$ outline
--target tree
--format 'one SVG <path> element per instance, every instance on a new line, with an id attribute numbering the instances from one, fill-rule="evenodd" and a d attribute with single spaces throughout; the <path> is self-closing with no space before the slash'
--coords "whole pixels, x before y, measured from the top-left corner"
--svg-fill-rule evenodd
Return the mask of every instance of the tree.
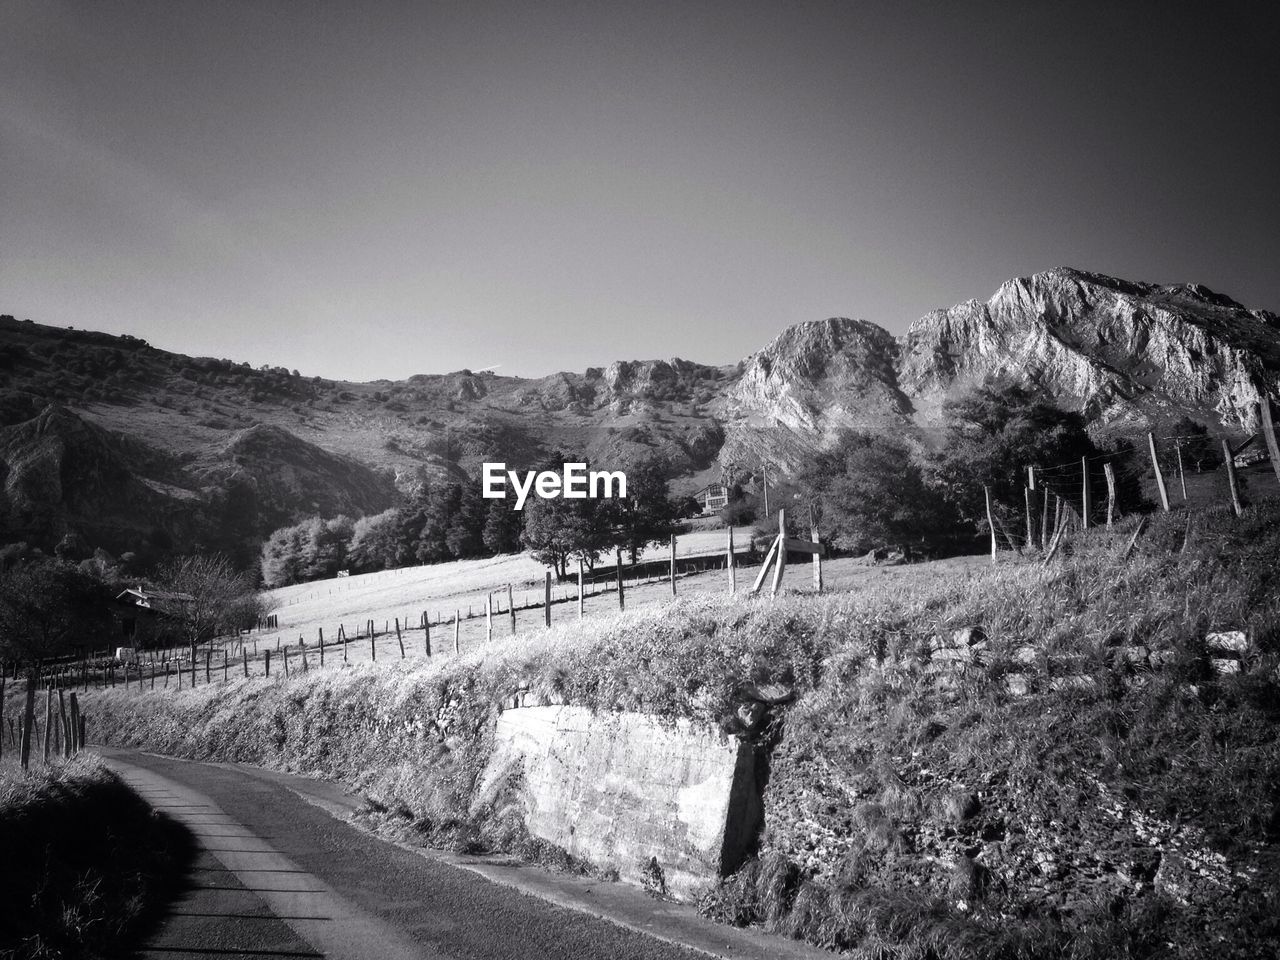
<path id="1" fill-rule="evenodd" d="M 483 533 L 486 519 L 485 504 L 476 484 L 471 483 L 455 485 L 450 505 L 453 509 L 445 527 L 445 544 L 452 558 L 462 559 L 484 555 Z"/>
<path id="2" fill-rule="evenodd" d="M 936 473 L 949 499 L 964 520 L 985 523 L 984 485 L 991 487 L 993 498 L 1004 503 L 1022 503 L 1027 465 L 1058 468 L 1078 486 L 1081 480 L 1078 465 L 1082 457 L 1095 457 L 1100 453 L 1086 432 L 1082 415 L 1065 411 L 1033 395 L 1029 390 L 1018 385 L 997 383 L 982 386 L 944 406 L 944 438 Z M 1052 484 L 1052 474 L 1045 478 Z M 1069 484 L 1062 484 L 1066 494 Z"/>
<path id="3" fill-rule="evenodd" d="M 633 564 L 647 545 L 666 541 L 674 532 L 682 505 L 672 500 L 668 495 L 667 463 L 659 457 L 651 457 L 627 470 L 627 500 L 612 502 L 607 509 L 615 529 L 613 545 L 627 551 Z"/>
<path id="4" fill-rule="evenodd" d="M 297 525 L 281 528 L 273 532 L 263 544 L 260 559 L 262 581 L 267 587 L 272 588 L 302 582 L 306 565 L 304 556 L 309 521 Z"/>
<path id="5" fill-rule="evenodd" d="M 348 556 L 350 563 L 360 571 L 377 571 L 396 567 L 399 554 L 398 537 L 402 523 L 400 508 L 391 508 L 378 514 L 361 518 L 355 522 Z"/>
<path id="6" fill-rule="evenodd" d="M 248 576 L 235 570 L 228 559 L 221 555 L 188 555 L 172 558 L 161 565 L 154 580 L 154 587 L 170 595 L 164 598 L 169 612 L 171 631 L 189 643 L 205 642 L 219 635 L 252 626 L 266 611 L 264 602 L 255 591 Z"/>
<path id="7" fill-rule="evenodd" d="M 729 488 L 727 504 L 719 511 L 722 519 L 728 526 L 742 526 L 754 523 L 761 508 L 759 498 L 754 494 L 747 492 L 740 483 L 735 483 Z"/>
<path id="8" fill-rule="evenodd" d="M 537 561 L 553 568 L 559 580 L 566 579 L 569 560 L 581 559 L 588 568 L 593 567 L 599 555 L 607 549 L 614 539 L 610 511 L 594 498 L 568 499 L 561 497 L 546 499 L 535 496 L 526 501 L 524 508 L 524 528 L 521 539 Z M 582 458 L 570 458 L 558 453 L 554 453 L 540 469 L 556 469 L 569 462 L 584 462 Z"/>
<path id="9" fill-rule="evenodd" d="M 482 541 L 486 549 L 492 554 L 514 553 L 521 549 L 521 536 L 524 520 L 522 513 L 515 510 L 508 498 L 489 500 L 482 532 Z"/>
<path id="10" fill-rule="evenodd" d="M 99 580 L 62 561 L 39 558 L 21 561 L 7 568 L 0 568 L 0 659 L 31 661 L 71 653 L 78 646 L 87 646 L 110 634 L 112 623 L 110 611 L 111 591 Z"/>
<path id="11" fill-rule="evenodd" d="M 955 530 L 958 518 L 940 488 L 932 482 L 907 445 L 893 438 L 850 430 L 842 433 L 831 448 L 818 454 L 798 479 L 803 503 L 812 504 L 817 513 L 822 537 L 838 548 L 860 552 L 880 546 L 898 546 L 908 553 L 912 546 L 935 543 L 948 538 Z"/>
<path id="12" fill-rule="evenodd" d="M 354 522 L 348 517 L 341 515 L 326 521 L 314 516 L 295 525 L 276 529 L 262 545 L 260 563 L 263 583 L 270 588 L 334 576 L 340 570 L 346 567 L 348 555 L 354 535 Z"/>

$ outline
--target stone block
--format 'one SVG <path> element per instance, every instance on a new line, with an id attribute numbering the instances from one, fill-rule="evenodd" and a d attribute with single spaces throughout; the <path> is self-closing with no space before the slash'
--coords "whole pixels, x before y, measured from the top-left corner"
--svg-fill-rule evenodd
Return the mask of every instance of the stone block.
<path id="1" fill-rule="evenodd" d="M 547 706 L 505 711 L 497 722 L 494 750 L 481 781 L 480 798 L 488 798 L 504 782 L 518 784 L 529 832 L 599 866 L 615 868 L 624 880 L 642 885 L 653 859 L 661 866 L 670 895 L 687 899 L 703 884 L 737 868 L 759 832 L 762 814 L 752 747 L 711 728 L 685 720 L 665 721 L 640 713 L 594 714 L 583 707 Z"/>
<path id="2" fill-rule="evenodd" d="M 1242 631 L 1212 632 L 1206 635 L 1205 642 L 1210 651 L 1217 653 L 1225 653 L 1244 654 L 1249 650 L 1249 644 L 1246 634 Z"/>
<path id="3" fill-rule="evenodd" d="M 1210 665 L 1214 673 L 1218 675 L 1226 675 L 1237 674 L 1241 672 L 1241 661 L 1236 659 L 1220 658 L 1211 658 Z"/>

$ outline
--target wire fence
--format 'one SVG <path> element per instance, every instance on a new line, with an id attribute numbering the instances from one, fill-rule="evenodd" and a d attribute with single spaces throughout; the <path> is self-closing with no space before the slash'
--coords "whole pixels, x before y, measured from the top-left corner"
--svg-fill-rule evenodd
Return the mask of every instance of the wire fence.
<path id="1" fill-rule="evenodd" d="M 1251 503 L 1280 497 L 1280 465 L 1271 463 L 1260 437 L 1254 436 L 1234 445 L 1197 435 L 1149 435 L 1144 448 L 1093 455 L 1062 463 L 1030 466 L 1018 487 L 1021 497 L 1010 496 L 1006 484 L 1004 496 L 989 499 L 988 527 L 994 552 L 1000 549 L 1049 551 L 1056 538 L 1093 527 L 1110 526 L 1128 516 L 1151 511 L 1199 510 L 1226 505 L 1238 514 Z"/>

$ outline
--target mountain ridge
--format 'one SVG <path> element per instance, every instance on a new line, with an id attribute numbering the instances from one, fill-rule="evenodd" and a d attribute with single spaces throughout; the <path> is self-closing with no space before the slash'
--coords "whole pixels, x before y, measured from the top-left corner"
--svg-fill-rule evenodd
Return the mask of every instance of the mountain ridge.
<path id="1" fill-rule="evenodd" d="M 692 490 L 731 466 L 738 472 L 793 469 L 845 427 L 892 432 L 932 444 L 947 400 L 989 379 L 1013 380 L 1084 416 L 1094 431 L 1130 434 L 1189 415 L 1223 436 L 1256 430 L 1256 402 L 1280 394 L 1280 318 L 1197 284 L 1150 284 L 1064 267 L 1006 281 L 985 301 L 974 299 L 924 314 L 899 338 L 866 319 L 830 318 L 794 324 L 736 364 L 711 365 L 683 359 L 619 360 L 606 366 L 530 379 L 466 370 L 360 383 L 301 376 L 296 371 L 169 353 L 133 337 L 55 328 L 0 316 L 0 470 L 7 485 L 17 467 L 38 462 L 31 437 L 13 428 L 42 416 L 51 403 L 99 431 L 90 445 L 113 447 L 116 460 L 99 465 L 119 482 L 124 503 L 147 500 L 138 486 L 164 498 L 155 515 L 192 517 L 195 526 L 234 522 L 250 540 L 308 513 L 369 512 L 393 503 L 427 476 L 461 478 L 486 459 L 526 466 L 558 449 L 617 467 L 654 454 L 667 460 L 677 489 Z M 6 498 L 0 514 L 0 541 L 39 533 Z M 65 492 L 62 526 L 74 526 L 73 491 Z M 91 436 L 60 415 L 54 419 L 71 438 Z M 176 520 L 172 533 L 191 536 Z"/>

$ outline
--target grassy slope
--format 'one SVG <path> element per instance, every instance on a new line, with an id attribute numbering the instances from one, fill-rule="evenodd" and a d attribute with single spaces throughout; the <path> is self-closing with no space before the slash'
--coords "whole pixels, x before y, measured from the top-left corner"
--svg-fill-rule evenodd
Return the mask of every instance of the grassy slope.
<path id="1" fill-rule="evenodd" d="M 120 956 L 131 936 L 164 899 L 172 894 L 195 847 L 184 828 L 157 814 L 116 776 L 86 757 L 72 762 L 36 767 L 26 776 L 15 763 L 0 764 L 0 846 L 5 860 L 0 875 L 0 956 L 20 958 L 95 957 Z"/>
<path id="2" fill-rule="evenodd" d="M 1239 521 L 1222 514 L 1201 514 L 1191 548 L 1181 551 L 1182 520 L 1157 518 L 1129 563 L 1118 562 L 1127 531 L 1097 534 L 1045 572 L 1036 563 L 963 570 L 950 576 L 878 581 L 876 588 L 827 596 L 755 601 L 707 595 L 520 636 L 440 664 L 397 662 L 153 695 L 94 694 L 87 706 L 113 738 L 180 755 L 252 762 L 340 778 L 364 789 L 377 805 L 429 842 L 508 847 L 521 838 L 511 796 L 475 794 L 499 706 L 521 688 L 537 699 L 733 723 L 746 683 L 794 681 L 798 699 L 775 714 L 761 745 L 770 755 L 761 856 L 704 899 L 709 914 L 873 956 L 984 957 L 1271 955 L 1280 943 L 1276 922 L 1280 840 L 1280 686 L 1276 672 L 1280 641 L 1280 514 L 1255 510 Z M 1217 678 L 1209 668 L 1203 636 L 1218 629 L 1243 629 L 1252 640 L 1248 671 Z M 962 670 L 948 669 L 930 649 L 958 628 L 979 625 L 988 637 L 986 650 Z M 1010 672 L 1027 680 L 1027 696 L 1009 693 Z M 1144 650 L 1164 658 L 1164 667 L 1150 669 Z"/>

